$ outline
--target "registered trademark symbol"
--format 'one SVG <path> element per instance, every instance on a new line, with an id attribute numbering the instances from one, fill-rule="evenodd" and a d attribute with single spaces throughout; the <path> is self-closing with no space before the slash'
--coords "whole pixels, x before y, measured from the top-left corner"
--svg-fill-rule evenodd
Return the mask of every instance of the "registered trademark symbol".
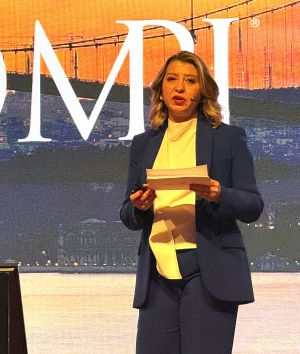
<path id="1" fill-rule="evenodd" d="M 259 18 L 251 18 L 250 22 L 250 26 L 254 28 L 256 28 L 260 26 L 260 22 Z"/>

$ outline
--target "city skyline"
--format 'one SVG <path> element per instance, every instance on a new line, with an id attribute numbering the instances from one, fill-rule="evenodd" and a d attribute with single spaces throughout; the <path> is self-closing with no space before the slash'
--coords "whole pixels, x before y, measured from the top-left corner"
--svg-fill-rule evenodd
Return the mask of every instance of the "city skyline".
<path id="1" fill-rule="evenodd" d="M 66 265 L 72 260 L 79 265 L 86 263 L 78 245 L 82 232 L 81 223 L 93 219 L 103 220 L 99 223 L 91 223 L 100 226 L 98 234 L 99 242 L 94 253 L 88 253 L 97 263 L 98 271 L 116 271 L 135 256 L 137 237 L 124 228 L 118 220 L 118 211 L 123 199 L 125 176 L 129 147 L 123 146 L 111 147 L 120 144 L 116 133 L 123 135 L 126 130 L 129 104 L 125 102 L 106 102 L 100 124 L 95 127 L 96 138 L 81 145 L 82 140 L 77 131 L 77 137 L 72 135 L 76 130 L 72 126 L 67 110 L 59 96 L 42 95 L 42 106 L 44 114 L 43 127 L 50 136 L 51 131 L 55 140 L 52 144 L 16 143 L 23 129 L 30 106 L 30 93 L 15 92 L 9 95 L 1 116 L 3 139 L 7 139 L 6 143 L 0 141 L 1 163 L 1 191 L 3 207 L 0 216 L 1 253 L 4 260 L 10 258 L 18 261 L 22 258 L 22 265 L 39 263 L 40 267 L 44 258 L 42 250 L 49 254 L 48 245 L 55 253 L 51 259 L 51 264 L 58 263 L 57 251 L 58 225 L 62 224 L 67 232 L 74 233 L 77 238 L 74 243 L 79 251 L 75 254 L 66 249 Z M 248 245 L 252 270 L 289 271 L 299 271 L 299 236 L 300 220 L 297 211 L 299 207 L 299 121 L 278 120 L 232 114 L 232 124 L 242 126 L 246 131 L 249 149 L 254 156 L 258 186 L 265 202 L 265 211 L 257 222 L 242 226 Z M 111 250 L 103 256 L 101 239 L 114 239 L 115 243 Z M 126 245 L 131 249 L 125 254 L 120 251 L 112 252 L 125 242 L 127 237 Z M 92 100 L 81 100 L 82 105 L 88 112 L 94 104 Z M 280 101 L 287 94 L 279 90 L 276 100 Z M 121 228 L 111 232 L 112 227 L 104 228 L 110 224 Z M 293 98 L 289 95 L 291 106 L 297 98 L 297 93 Z M 108 268 L 102 269 L 103 263 L 107 264 Z M 39 272 L 51 269 L 39 268 Z M 106 138 L 113 133 L 113 138 Z M 7 152 L 12 154 L 7 159 Z M 268 107 L 273 102 L 268 101 Z"/>

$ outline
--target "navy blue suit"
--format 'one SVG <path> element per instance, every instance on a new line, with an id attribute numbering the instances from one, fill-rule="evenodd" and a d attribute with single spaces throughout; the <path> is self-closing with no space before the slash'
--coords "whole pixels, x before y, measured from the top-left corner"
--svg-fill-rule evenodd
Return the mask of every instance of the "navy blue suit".
<path id="1" fill-rule="evenodd" d="M 243 128 L 222 124 L 214 130 L 203 115 L 199 115 L 197 124 L 196 145 L 196 161 L 197 165 L 207 164 L 210 177 L 221 182 L 221 200 L 218 206 L 197 196 L 195 205 L 196 211 L 196 237 L 198 257 L 203 281 L 209 293 L 218 299 L 242 304 L 254 301 L 250 270 L 242 236 L 238 226 L 236 220 L 249 223 L 258 219 L 263 208 L 263 202 L 257 189 L 253 165 L 253 159 L 247 147 L 246 136 Z M 121 220 L 129 229 L 142 231 L 138 253 L 139 257 L 137 270 L 136 285 L 133 306 L 137 308 L 143 308 L 148 293 L 150 274 L 150 266 L 154 256 L 150 248 L 148 240 L 151 230 L 153 218 L 153 210 L 142 211 L 134 207 L 129 198 L 135 183 L 141 184 L 146 182 L 146 168 L 152 168 L 155 159 L 161 145 L 167 124 L 158 130 L 151 129 L 134 137 L 130 151 L 126 196 L 120 211 Z"/>

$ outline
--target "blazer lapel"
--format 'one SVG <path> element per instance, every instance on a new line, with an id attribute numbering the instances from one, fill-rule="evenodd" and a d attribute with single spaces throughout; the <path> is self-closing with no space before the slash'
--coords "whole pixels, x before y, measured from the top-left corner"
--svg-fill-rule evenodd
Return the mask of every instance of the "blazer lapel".
<path id="1" fill-rule="evenodd" d="M 196 143 L 196 166 L 207 164 L 208 168 L 208 175 L 210 175 L 211 163 L 212 158 L 213 140 L 213 129 L 209 123 L 207 122 L 206 118 L 200 115 L 197 122 Z M 202 208 L 205 203 L 205 200 L 199 196 L 195 192 L 196 204 L 196 213 L 198 208 Z"/>
<path id="2" fill-rule="evenodd" d="M 213 129 L 206 119 L 200 116 L 197 122 L 196 143 L 196 166 L 200 165 L 207 164 L 208 168 L 208 174 L 210 174 L 211 164 L 212 160 L 213 146 Z"/>
<path id="3" fill-rule="evenodd" d="M 161 129 L 153 132 L 153 134 L 148 141 L 148 143 L 146 149 L 146 153 L 144 157 L 143 164 L 143 168 L 142 170 L 144 174 L 143 178 L 146 182 L 146 171 L 147 167 L 148 169 L 152 168 L 160 147 L 166 130 L 166 125 L 164 125 Z"/>

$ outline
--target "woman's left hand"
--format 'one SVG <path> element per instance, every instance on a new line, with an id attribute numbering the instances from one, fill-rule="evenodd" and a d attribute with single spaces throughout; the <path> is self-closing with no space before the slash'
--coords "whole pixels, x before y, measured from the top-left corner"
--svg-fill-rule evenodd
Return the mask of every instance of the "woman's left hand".
<path id="1" fill-rule="evenodd" d="M 191 184 L 190 186 L 190 190 L 194 191 L 196 194 L 208 201 L 213 202 L 217 204 L 219 204 L 221 196 L 221 188 L 220 183 L 216 180 L 210 179 L 210 185 L 195 184 Z"/>

